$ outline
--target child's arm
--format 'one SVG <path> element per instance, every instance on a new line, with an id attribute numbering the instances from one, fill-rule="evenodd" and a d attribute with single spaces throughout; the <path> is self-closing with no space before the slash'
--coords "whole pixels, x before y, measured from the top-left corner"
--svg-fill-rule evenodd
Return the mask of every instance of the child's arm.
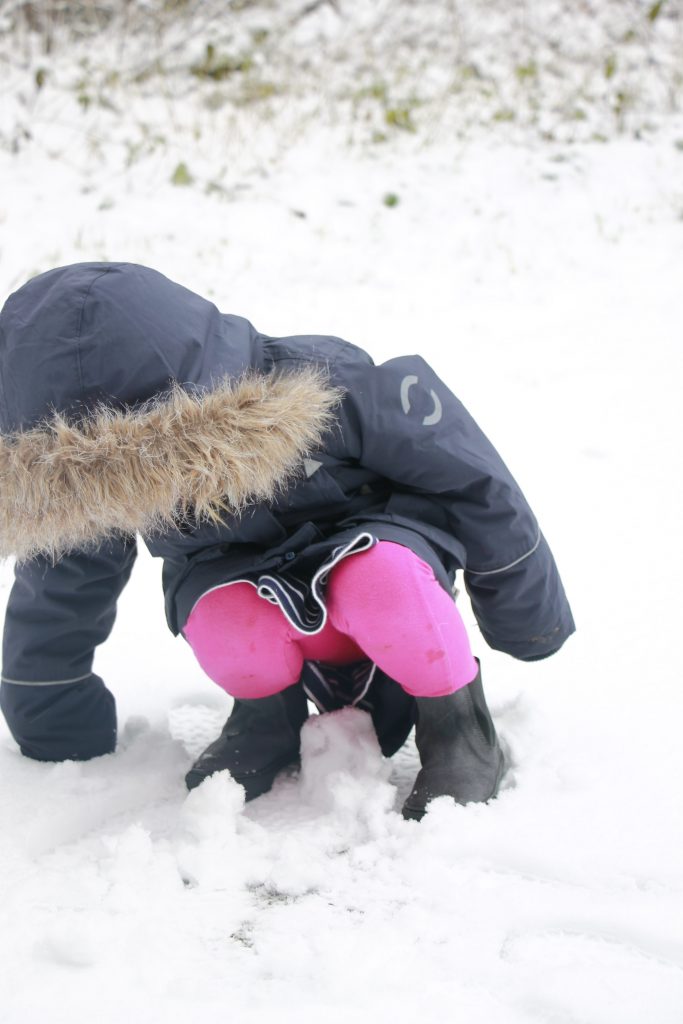
<path id="1" fill-rule="evenodd" d="M 465 583 L 481 630 L 490 646 L 527 661 L 552 655 L 574 630 L 573 620 L 553 556 L 519 487 L 499 455 L 467 411 L 422 358 L 413 356 L 395 358 L 379 366 L 361 365 L 356 361 L 338 367 L 339 377 L 333 381 L 348 388 L 342 411 L 343 436 L 359 441 L 358 458 L 361 464 L 409 490 L 401 505 L 409 505 L 411 492 L 415 495 L 415 519 L 419 519 L 420 502 L 435 496 L 445 510 L 451 530 L 466 549 Z"/>
<path id="2" fill-rule="evenodd" d="M 107 638 L 114 623 L 117 600 L 130 575 L 136 553 L 135 539 L 106 541 L 96 552 L 67 554 L 54 564 L 41 556 L 17 565 L 6 613 L 3 644 L 3 669 L 0 702 L 13 736 L 25 755 L 41 760 L 82 760 L 113 751 L 116 740 L 116 716 L 113 696 L 92 669 L 95 647 Z"/>

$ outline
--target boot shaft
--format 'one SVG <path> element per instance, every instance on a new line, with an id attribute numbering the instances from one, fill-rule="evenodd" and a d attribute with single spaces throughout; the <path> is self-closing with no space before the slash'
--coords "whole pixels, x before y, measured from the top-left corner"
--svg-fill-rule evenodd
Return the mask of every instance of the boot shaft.
<path id="1" fill-rule="evenodd" d="M 485 802 L 496 796 L 505 766 L 504 758 L 485 699 L 480 669 L 472 682 L 454 693 L 443 697 L 417 699 L 418 719 L 416 726 L 416 742 L 422 766 L 412 790 L 403 807 L 403 817 L 419 820 L 424 814 L 430 801 L 442 796 L 450 796 L 456 803 Z"/>
<path id="2" fill-rule="evenodd" d="M 462 735 L 478 734 L 487 745 L 494 745 L 497 739 L 495 728 L 484 694 L 479 662 L 477 674 L 470 683 L 453 693 L 442 697 L 417 698 L 416 744 L 420 752 L 434 745 L 448 745 Z"/>
<path id="3" fill-rule="evenodd" d="M 293 685 L 278 693 L 265 697 L 249 699 L 235 699 L 232 711 L 220 735 L 228 737 L 248 733 L 258 735 L 274 734 L 290 735 L 298 735 L 308 716 L 308 705 L 306 695 L 301 686 Z"/>

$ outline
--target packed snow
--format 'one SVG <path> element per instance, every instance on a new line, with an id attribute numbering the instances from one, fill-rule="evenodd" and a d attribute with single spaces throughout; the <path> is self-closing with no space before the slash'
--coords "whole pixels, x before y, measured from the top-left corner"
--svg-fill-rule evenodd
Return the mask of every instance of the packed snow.
<path id="1" fill-rule="evenodd" d="M 683 120 L 678 112 L 683 16 L 678 4 L 617 3 L 544 5 L 562 30 L 559 50 L 538 5 L 491 3 L 478 21 L 471 5 L 451 4 L 318 4 L 297 20 L 292 0 L 280 5 L 235 4 L 230 32 L 250 40 L 267 14 L 283 19 L 265 61 L 218 79 L 180 72 L 228 39 L 171 26 L 152 40 L 136 23 L 124 48 L 119 25 L 41 53 L 41 33 L 9 22 L 0 41 L 4 72 L 0 142 L 0 300 L 34 273 L 81 259 L 133 260 L 153 266 L 271 334 L 336 333 L 368 349 L 377 360 L 418 350 L 476 415 L 522 484 L 557 555 L 579 631 L 555 658 L 528 666 L 486 649 L 464 597 L 460 597 L 491 708 L 512 762 L 502 792 L 491 805 L 460 807 L 439 799 L 420 824 L 399 816 L 419 763 L 412 741 L 390 762 L 382 758 L 367 717 L 356 708 L 311 719 L 302 732 L 302 771 L 282 774 L 271 793 L 245 806 L 241 787 L 221 774 L 187 795 L 182 779 L 193 758 L 219 732 L 231 705 L 164 625 L 159 566 L 142 552 L 110 639 L 99 651 L 95 666 L 118 698 L 120 738 L 117 754 L 85 763 L 40 764 L 21 757 L 4 724 L 0 727 L 0 1022 L 181 1022 L 227 1018 L 250 1022 L 447 1021 L 489 1024 L 677 1024 L 683 1020 L 683 871 L 681 698 L 681 297 L 683 293 Z M 462 62 L 483 67 L 500 91 L 442 88 L 452 50 L 427 47 L 445 15 L 459 18 Z M 113 66 L 110 103 L 79 100 L 84 53 L 102 83 Z M 166 75 L 134 74 L 147 43 L 173 65 Z M 378 47 L 395 8 L 400 54 L 384 68 Z M 254 68 L 279 90 L 236 102 Z M 619 74 L 628 75 L 634 97 L 617 117 L 610 93 Z M 424 93 L 401 127 L 396 81 L 405 95 Z M 570 118 L 562 102 L 582 86 L 586 116 Z M 622 20 L 638 27 L 623 57 Z M 388 92 L 353 97 L 381 78 Z M 537 106 L 520 95 L 533 77 Z M 6 598 L 13 572 L 5 565 L 0 580 Z M 509 104 L 524 116 L 494 116 Z M 554 86 L 549 52 L 561 63 Z"/>

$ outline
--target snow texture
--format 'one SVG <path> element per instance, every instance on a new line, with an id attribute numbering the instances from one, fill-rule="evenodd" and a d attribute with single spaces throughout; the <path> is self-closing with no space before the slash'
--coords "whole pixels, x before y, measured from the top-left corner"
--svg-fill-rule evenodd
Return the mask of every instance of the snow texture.
<path id="1" fill-rule="evenodd" d="M 490 806 L 459 807 L 437 800 L 422 823 L 404 822 L 398 812 L 418 767 L 413 744 L 384 762 L 364 713 L 354 709 L 311 720 L 304 729 L 302 772 L 281 775 L 271 793 L 244 807 L 241 788 L 221 774 L 187 796 L 182 779 L 193 757 L 217 734 L 231 706 L 164 627 L 158 565 L 143 555 L 120 603 L 119 620 L 95 664 L 117 696 L 122 733 L 117 754 L 86 763 L 41 764 L 22 758 L 3 724 L 0 734 L 0 1022 L 181 1022 L 230 1018 L 240 1022 L 452 1021 L 473 1024 L 677 1024 L 683 1019 L 683 918 L 680 582 L 683 570 L 680 447 L 683 129 L 680 112 L 681 5 L 626 3 L 321 4 L 301 18 L 302 5 L 240 3 L 221 21 L 211 3 L 202 29 L 177 21 L 140 23 L 142 4 L 125 5 L 132 22 L 125 37 L 117 20 L 74 41 L 60 27 L 46 55 L 44 27 L 31 33 L 10 3 L 5 8 L 0 156 L 0 296 L 51 266 L 89 258 L 147 262 L 272 334 L 335 332 L 369 349 L 377 360 L 419 350 L 469 406 L 521 482 L 549 537 L 574 607 L 579 631 L 557 658 L 527 666 L 485 649 L 466 601 L 462 603 L 492 710 L 513 762 L 502 792 Z M 190 72 L 212 42 L 218 55 L 251 54 L 251 66 L 216 77 Z M 446 89 L 448 75 L 474 65 L 460 90 Z M 630 89 L 634 98 L 615 112 L 616 93 Z M 586 117 L 568 117 L 580 91 Z M 11 584 L 11 565 L 0 577 L 5 597 Z"/>

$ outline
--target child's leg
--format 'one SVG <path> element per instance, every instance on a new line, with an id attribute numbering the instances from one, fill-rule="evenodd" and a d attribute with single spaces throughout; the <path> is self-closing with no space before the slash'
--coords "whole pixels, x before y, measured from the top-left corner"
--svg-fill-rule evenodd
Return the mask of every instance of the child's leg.
<path id="1" fill-rule="evenodd" d="M 351 636 L 367 656 L 409 693 L 417 697 L 436 697 L 452 693 L 471 682 L 477 674 L 477 664 L 473 658 L 464 624 L 452 598 L 437 581 L 431 568 L 408 548 L 398 544 L 383 541 L 366 551 L 345 559 L 332 570 L 327 590 L 327 602 L 330 619 L 336 629 Z"/>
<path id="2" fill-rule="evenodd" d="M 209 677 L 235 698 L 244 699 L 265 697 L 279 692 L 299 681 L 304 659 L 346 663 L 362 658 L 363 654 L 351 638 L 338 632 L 329 621 L 321 633 L 311 637 L 300 634 L 290 625 L 279 607 L 259 597 L 254 587 L 246 583 L 236 583 L 209 592 L 197 602 L 183 631 L 201 666 Z"/>

